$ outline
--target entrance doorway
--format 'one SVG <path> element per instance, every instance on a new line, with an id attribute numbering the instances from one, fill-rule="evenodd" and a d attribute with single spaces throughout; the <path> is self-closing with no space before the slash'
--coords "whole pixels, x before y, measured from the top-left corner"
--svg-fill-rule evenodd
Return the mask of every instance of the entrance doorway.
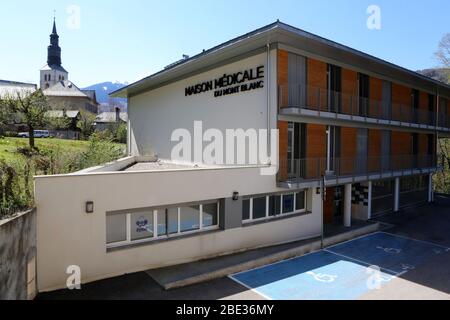
<path id="1" fill-rule="evenodd" d="M 334 187 L 326 188 L 326 197 L 323 208 L 324 212 L 324 224 L 328 224 L 341 225 L 343 224 L 344 214 L 344 193 L 345 191 L 344 186 L 338 186 Z"/>

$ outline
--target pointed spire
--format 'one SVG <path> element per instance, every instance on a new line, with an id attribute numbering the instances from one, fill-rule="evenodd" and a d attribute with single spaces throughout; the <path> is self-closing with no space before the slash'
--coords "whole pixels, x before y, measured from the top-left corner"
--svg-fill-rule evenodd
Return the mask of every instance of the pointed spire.
<path id="1" fill-rule="evenodd" d="M 56 21 L 56 17 L 54 17 L 54 20 L 52 34 L 58 35 L 57 34 Z"/>
<path id="2" fill-rule="evenodd" d="M 50 36 L 50 45 L 48 48 L 48 65 L 53 66 L 53 65 L 60 66 L 61 66 L 61 49 L 59 46 L 59 35 L 57 34 L 56 21 L 56 17 L 54 17 L 52 34 Z"/>

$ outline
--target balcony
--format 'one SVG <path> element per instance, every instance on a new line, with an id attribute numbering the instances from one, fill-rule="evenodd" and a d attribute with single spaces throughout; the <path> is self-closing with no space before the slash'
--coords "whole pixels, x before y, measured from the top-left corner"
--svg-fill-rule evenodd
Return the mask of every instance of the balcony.
<path id="1" fill-rule="evenodd" d="M 314 118 L 316 123 L 317 119 L 324 124 L 333 124 L 350 125 L 356 122 L 360 123 L 365 127 L 375 127 L 385 126 L 387 130 L 395 127 L 408 128 L 418 130 L 437 130 L 450 133 L 450 117 L 443 113 L 438 114 L 432 111 L 421 109 L 415 109 L 408 105 L 404 105 L 391 102 L 389 103 L 378 100 L 369 99 L 316 87 L 295 84 L 291 85 L 279 86 L 279 112 L 281 116 L 302 116 L 305 120 L 308 118 Z"/>
<path id="2" fill-rule="evenodd" d="M 403 155 L 399 156 L 388 156 L 357 158 L 331 158 L 329 161 L 325 158 L 313 158 L 286 160 L 280 160 L 278 176 L 278 185 L 282 188 L 296 189 L 300 188 L 315 187 L 319 186 L 319 181 L 325 176 L 327 185 L 337 185 L 390 178 L 421 174 L 429 174 L 437 171 L 443 166 L 436 164 L 436 157 L 427 155 Z"/>

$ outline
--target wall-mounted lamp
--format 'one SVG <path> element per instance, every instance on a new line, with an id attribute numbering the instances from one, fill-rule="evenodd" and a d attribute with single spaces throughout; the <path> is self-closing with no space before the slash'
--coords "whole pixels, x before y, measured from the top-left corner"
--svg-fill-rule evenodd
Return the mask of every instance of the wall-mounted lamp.
<path id="1" fill-rule="evenodd" d="M 238 201 L 239 199 L 239 192 L 233 192 L 232 200 L 234 201 Z"/>
<path id="2" fill-rule="evenodd" d="M 88 214 L 90 214 L 94 212 L 94 202 L 92 201 L 87 201 L 85 204 L 85 212 Z"/>

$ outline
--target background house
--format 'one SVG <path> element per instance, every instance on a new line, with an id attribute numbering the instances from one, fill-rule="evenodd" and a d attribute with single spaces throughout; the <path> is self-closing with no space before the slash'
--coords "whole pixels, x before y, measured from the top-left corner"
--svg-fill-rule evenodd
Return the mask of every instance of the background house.
<path id="1" fill-rule="evenodd" d="M 115 112 L 103 112 L 99 114 L 96 118 L 95 125 L 95 130 L 98 131 L 104 131 L 111 128 L 112 126 L 121 124 L 122 123 L 127 123 L 128 119 L 128 115 L 127 112 L 123 112 L 118 108 L 116 108 Z"/>

